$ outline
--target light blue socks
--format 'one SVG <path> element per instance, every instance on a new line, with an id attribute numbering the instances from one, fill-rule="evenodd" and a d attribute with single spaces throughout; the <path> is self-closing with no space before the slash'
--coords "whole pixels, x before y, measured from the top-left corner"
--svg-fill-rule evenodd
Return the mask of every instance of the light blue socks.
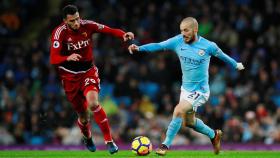
<path id="1" fill-rule="evenodd" d="M 166 137 L 163 143 L 164 144 L 169 148 L 178 132 L 181 127 L 182 122 L 182 118 L 180 117 L 175 117 L 177 118 L 173 118 L 169 125 L 166 133 Z"/>
<path id="2" fill-rule="evenodd" d="M 180 117 L 175 117 L 177 118 L 173 118 L 169 125 L 166 133 L 166 137 L 163 143 L 164 144 L 169 148 L 178 132 L 181 127 L 182 122 L 182 118 Z M 203 123 L 203 121 L 197 118 L 196 119 L 195 124 L 193 128 L 194 130 L 207 136 L 211 139 L 213 139 L 215 135 L 215 134 L 214 130 L 210 128 L 210 127 Z"/>
<path id="3" fill-rule="evenodd" d="M 204 123 L 203 121 L 197 118 L 196 117 L 196 121 L 194 126 L 193 129 L 198 132 L 208 136 L 210 139 L 213 139 L 215 135 L 215 134 L 214 130 L 210 128 L 210 127 L 205 124 Z"/>

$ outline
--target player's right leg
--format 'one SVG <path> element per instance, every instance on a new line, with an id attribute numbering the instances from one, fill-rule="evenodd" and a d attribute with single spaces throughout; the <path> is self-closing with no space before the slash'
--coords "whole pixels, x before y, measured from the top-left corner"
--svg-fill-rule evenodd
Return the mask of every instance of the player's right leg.
<path id="1" fill-rule="evenodd" d="M 94 152 L 96 151 L 96 147 L 93 141 L 92 136 L 90 122 L 90 114 L 87 106 L 86 101 L 82 93 L 77 93 L 70 102 L 72 103 L 73 107 L 78 115 L 77 125 L 78 125 L 83 136 L 83 142 L 89 151 Z M 68 97 L 71 94 L 67 93 L 66 93 Z"/>
<path id="2" fill-rule="evenodd" d="M 91 132 L 90 123 L 89 113 L 87 112 L 83 113 L 80 113 L 78 114 L 79 116 L 77 123 L 83 135 L 83 141 L 85 145 L 89 151 L 94 152 L 96 151 L 96 147 L 93 141 Z"/>
<path id="3" fill-rule="evenodd" d="M 182 121 L 182 117 L 185 112 L 191 109 L 192 109 L 192 107 L 190 103 L 184 100 L 181 100 L 177 106 L 175 108 L 173 114 L 173 118 L 169 125 L 166 133 L 166 137 L 164 141 L 156 150 L 156 154 L 161 155 L 165 155 L 167 152 L 174 139 L 178 132 L 181 127 Z"/>

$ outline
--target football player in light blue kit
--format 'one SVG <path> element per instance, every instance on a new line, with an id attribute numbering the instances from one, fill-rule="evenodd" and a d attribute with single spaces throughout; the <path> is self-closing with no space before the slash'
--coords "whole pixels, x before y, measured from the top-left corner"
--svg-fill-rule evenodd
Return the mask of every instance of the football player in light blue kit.
<path id="1" fill-rule="evenodd" d="M 188 17 L 183 19 L 180 25 L 181 34 L 159 43 L 152 43 L 140 46 L 133 44 L 128 47 L 129 52 L 132 53 L 137 51 L 150 52 L 169 50 L 176 53 L 180 60 L 181 68 L 183 76 L 182 77 L 182 82 L 180 100 L 176 106 L 173 113 L 173 118 L 168 127 L 165 140 L 155 152 L 160 155 L 165 155 L 182 124 L 185 126 L 192 128 L 196 131 L 209 137 L 212 143 L 215 154 L 218 154 L 220 150 L 220 143 L 222 135 L 222 131 L 218 129 L 214 130 L 205 124 L 200 119 L 195 117 L 195 114 L 197 107 L 203 104 L 208 100 L 210 92 L 209 91 L 208 79 L 209 77 L 208 72 L 211 55 L 217 57 L 235 68 L 239 70 L 245 69 L 242 63 L 238 63 L 233 59 L 227 55 L 214 43 L 198 35 L 197 36 L 198 28 L 198 24 L 196 19 L 192 17 Z"/>

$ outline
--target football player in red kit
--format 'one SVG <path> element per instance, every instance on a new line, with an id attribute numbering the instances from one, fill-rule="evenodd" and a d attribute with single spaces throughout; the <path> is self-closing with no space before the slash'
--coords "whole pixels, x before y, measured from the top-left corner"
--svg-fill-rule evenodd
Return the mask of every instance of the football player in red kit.
<path id="1" fill-rule="evenodd" d="M 92 34 L 97 33 L 102 33 L 114 36 L 120 38 L 125 41 L 134 39 L 134 35 L 131 31 L 126 33 L 119 29 L 115 29 L 95 22 L 90 20 L 84 20 L 80 18 L 77 7 L 73 5 L 68 5 L 63 8 L 63 22 L 53 30 L 51 39 L 50 58 L 50 63 L 56 66 L 64 89 L 68 100 L 72 103 L 73 107 L 78 115 L 77 123 L 83 135 L 83 139 L 85 144 L 90 151 L 94 152 L 96 148 L 93 141 L 90 124 L 90 110 L 93 114 L 93 117 L 100 128 L 104 136 L 104 139 L 110 153 L 113 154 L 118 151 L 118 147 L 113 141 L 110 130 L 108 119 L 103 109 L 98 100 L 98 95 L 100 88 L 100 81 L 97 68 L 93 63 L 94 58 L 93 55 L 93 47 Z"/>

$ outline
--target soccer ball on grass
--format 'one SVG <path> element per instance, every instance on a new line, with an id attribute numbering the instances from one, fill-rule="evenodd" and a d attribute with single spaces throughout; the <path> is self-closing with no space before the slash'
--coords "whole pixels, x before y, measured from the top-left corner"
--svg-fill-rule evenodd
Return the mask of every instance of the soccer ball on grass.
<path id="1" fill-rule="evenodd" d="M 134 138 L 132 142 L 131 149 L 132 147 L 132 152 L 136 154 L 136 155 L 145 156 L 143 155 L 148 155 L 152 150 L 152 144 L 148 137 L 143 136 L 139 136 L 135 138 Z"/>

